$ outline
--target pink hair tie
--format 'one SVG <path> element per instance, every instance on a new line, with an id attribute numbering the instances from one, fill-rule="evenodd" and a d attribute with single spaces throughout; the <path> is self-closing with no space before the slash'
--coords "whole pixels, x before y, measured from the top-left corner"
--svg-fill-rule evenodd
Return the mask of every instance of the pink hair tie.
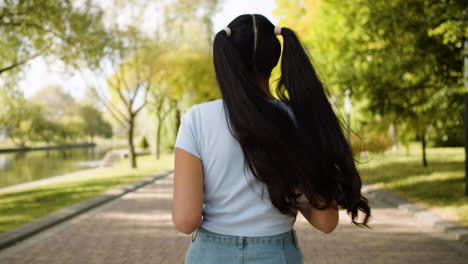
<path id="1" fill-rule="evenodd" d="M 282 28 L 278 26 L 275 26 L 274 30 L 274 34 L 277 35 L 281 35 L 281 30 Z"/>
<path id="2" fill-rule="evenodd" d="M 226 31 L 227 37 L 230 37 L 231 33 L 231 29 L 229 27 L 225 27 L 227 28 L 224 28 L 225 33 Z"/>

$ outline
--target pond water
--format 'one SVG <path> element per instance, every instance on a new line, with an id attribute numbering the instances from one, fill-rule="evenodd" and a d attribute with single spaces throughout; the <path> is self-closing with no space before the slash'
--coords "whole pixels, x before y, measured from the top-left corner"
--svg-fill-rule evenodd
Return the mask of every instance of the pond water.
<path id="1" fill-rule="evenodd" d="M 110 148 L 89 147 L 91 148 L 77 148 L 65 150 L 45 150 L 24 152 L 8 153 L 4 153 L 0 154 L 0 188 L 51 177 L 65 174 L 80 170 L 98 166 L 98 161 L 102 159 Z"/>

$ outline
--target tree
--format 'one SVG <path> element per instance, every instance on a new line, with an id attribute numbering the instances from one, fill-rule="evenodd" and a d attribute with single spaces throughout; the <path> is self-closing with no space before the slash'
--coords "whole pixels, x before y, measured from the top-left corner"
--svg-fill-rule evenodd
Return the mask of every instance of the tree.
<path id="1" fill-rule="evenodd" d="M 176 107 L 176 115 L 181 113 L 178 104 L 183 99 L 192 101 L 196 94 L 199 100 L 205 100 L 213 97 L 201 97 L 208 93 L 197 93 L 197 89 L 207 82 L 206 65 L 211 68 L 211 56 L 209 51 L 212 29 L 211 17 L 218 1 L 208 0 L 187 1 L 183 0 L 172 1 L 166 4 L 164 10 L 164 25 L 167 30 L 163 31 L 157 28 L 154 34 L 142 31 L 141 26 L 148 14 L 148 10 L 153 10 L 150 1 L 140 0 L 134 0 L 130 2 L 122 0 L 115 0 L 114 8 L 108 12 L 117 15 L 122 14 L 124 9 L 131 18 L 122 23 L 115 23 L 110 26 L 113 38 L 108 44 L 108 53 L 99 70 L 99 76 L 105 76 L 107 80 L 107 86 L 101 85 L 89 85 L 111 115 L 118 124 L 126 129 L 130 155 L 131 166 L 136 167 L 133 138 L 135 133 L 135 121 L 139 112 L 148 104 L 148 97 L 152 97 L 151 102 L 157 121 L 157 156 L 160 151 L 161 126 L 171 110 Z M 205 86 L 199 91 L 213 91 L 215 86 Z M 215 85 L 215 79 L 211 78 L 210 82 Z M 198 64 L 189 64 L 196 61 Z M 214 76 L 211 70 L 210 75 Z"/>
<path id="2" fill-rule="evenodd" d="M 93 143 L 95 135 L 99 135 L 108 138 L 112 136 L 112 128 L 110 124 L 106 121 L 104 119 L 101 112 L 92 105 L 80 105 L 79 113 L 83 121 L 84 127 L 84 132 L 90 139 Z"/>
<path id="3" fill-rule="evenodd" d="M 0 76 L 9 73 L 16 73 L 28 61 L 39 56 L 53 56 L 68 64 L 75 64 L 85 61 L 93 65 L 97 63 L 103 55 L 107 40 L 107 34 L 102 22 L 103 11 L 91 0 L 86 0 L 79 3 L 75 1 L 33 0 L 12 0 L 3 2 L 0 7 L 0 53 L 1 57 L 0 64 Z"/>
<path id="4" fill-rule="evenodd" d="M 182 103 L 187 102 L 188 105 L 216 99 L 221 97 L 220 91 L 217 87 L 212 60 L 211 47 L 214 34 L 213 29 L 213 24 L 211 19 L 218 10 L 221 1 L 215 0 L 198 0 L 194 1 L 182 0 L 176 0 L 172 3 L 167 5 L 164 10 L 164 22 L 165 28 L 175 29 L 165 33 L 163 40 L 165 46 L 171 47 L 172 52 L 169 52 L 166 57 L 172 67 L 180 70 L 170 72 L 165 78 L 172 88 L 172 95 L 171 104 L 175 110 L 175 118 L 174 131 L 177 132 L 180 122 Z M 194 30 L 198 34 L 193 34 Z"/>
<path id="5" fill-rule="evenodd" d="M 161 152 L 161 136 L 162 126 L 169 113 L 175 108 L 175 100 L 171 100 L 171 95 L 169 94 L 167 85 L 164 81 L 160 81 L 157 86 L 150 91 L 150 95 L 148 101 L 149 111 L 156 117 L 156 121 L 155 150 L 155 159 L 159 160 Z"/>
<path id="6" fill-rule="evenodd" d="M 62 87 L 54 85 L 48 85 L 50 86 L 45 86 L 38 90 L 29 100 L 32 102 L 42 105 L 49 120 L 58 121 L 67 111 L 69 107 L 75 104 L 75 99 L 68 93 L 63 90 Z"/>
<path id="7" fill-rule="evenodd" d="M 6 128 L 7 135 L 13 142 L 17 146 L 21 148 L 26 147 L 31 142 L 34 137 L 34 127 L 35 127 L 42 123 L 43 119 L 42 114 L 42 107 L 39 105 L 30 103 L 23 96 L 17 96 L 13 97 L 9 97 L 7 101 L 4 97 L 0 115 L 0 125 Z"/>
<path id="8" fill-rule="evenodd" d="M 116 41 L 108 58 L 110 68 L 114 71 L 110 74 L 106 72 L 103 66 L 100 71 L 102 76 L 108 76 L 107 81 L 107 94 L 102 87 L 93 87 L 96 96 L 101 100 L 108 111 L 118 123 L 127 128 L 127 138 L 129 146 L 130 160 L 130 164 L 132 168 L 136 168 L 137 164 L 134 144 L 135 122 L 137 116 L 147 103 L 147 95 L 152 86 L 153 74 L 151 67 L 144 67 L 144 56 L 142 56 L 141 50 L 154 48 L 147 45 L 147 39 L 136 29 L 131 26 L 125 31 L 116 31 Z"/>
<path id="9" fill-rule="evenodd" d="M 430 36 L 440 36 L 442 39 L 444 44 L 448 45 L 452 45 L 458 48 L 462 48 L 463 41 L 468 38 L 468 4 L 463 1 L 437 1 L 439 2 L 434 2 L 429 6 L 428 15 L 434 18 L 438 18 L 432 29 L 431 28 L 428 32 Z"/>
<path id="10" fill-rule="evenodd" d="M 427 135 L 434 123 L 442 117 L 447 118 L 456 105 L 450 103 L 460 91 L 461 65 L 460 48 L 445 45 L 442 40 L 429 33 L 441 23 L 440 17 L 433 15 L 441 10 L 441 6 L 453 6 L 453 1 L 442 1 L 434 5 L 426 1 L 379 1 L 361 0 L 351 1 L 323 0 L 321 1 L 280 1 L 280 7 L 276 12 L 283 15 L 282 23 L 294 24 L 304 35 L 304 39 L 320 69 L 324 70 L 326 84 L 340 93 L 347 87 L 351 88 L 354 100 L 368 100 L 366 109 L 375 115 L 386 116 L 393 116 L 395 120 L 389 120 L 389 125 L 401 126 L 405 123 L 411 124 L 411 133 L 418 135 L 422 142 L 423 154 L 423 165 L 427 165 L 425 153 Z"/>
<path id="11" fill-rule="evenodd" d="M 455 110 L 454 105 L 447 103 L 447 99 L 453 98 L 455 94 L 460 93 L 460 81 L 462 73 L 461 49 L 447 46 L 439 39 L 434 37 L 429 33 L 431 29 L 440 23 L 438 17 L 427 15 L 434 12 L 434 5 L 425 1 L 394 1 L 390 2 L 368 2 L 368 7 L 370 11 L 367 25 L 368 35 L 372 37 L 370 43 L 378 41 L 382 44 L 378 49 L 374 49 L 370 69 L 380 68 L 383 77 L 385 72 L 386 85 L 379 85 L 376 76 L 368 69 L 367 76 L 372 75 L 374 89 L 369 89 L 369 94 L 375 99 L 372 108 L 382 112 L 387 111 L 396 112 L 404 121 L 414 124 L 413 128 L 421 140 L 423 153 L 422 162 L 427 167 L 426 150 L 428 134 L 437 120 L 444 118 Z M 446 8 L 453 4 L 445 3 Z M 372 87 L 370 82 L 367 86 Z M 371 80 L 364 75 L 367 80 Z"/>
<path id="12" fill-rule="evenodd" d="M 45 141 L 47 145 L 49 145 L 53 142 L 57 140 L 57 136 L 58 136 L 61 128 L 61 124 L 57 122 L 46 119 L 43 115 L 40 115 L 36 120 L 36 121 L 31 128 L 33 132 L 32 137 L 31 139 L 35 141 Z"/>

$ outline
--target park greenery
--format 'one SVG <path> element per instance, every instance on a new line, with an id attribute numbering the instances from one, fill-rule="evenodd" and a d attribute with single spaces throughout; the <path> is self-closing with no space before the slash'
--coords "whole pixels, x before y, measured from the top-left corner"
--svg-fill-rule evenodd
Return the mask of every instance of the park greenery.
<path id="1" fill-rule="evenodd" d="M 411 151 L 408 153 L 403 149 L 390 153 L 384 155 L 380 154 L 373 154 L 359 159 L 359 167 L 364 182 L 374 184 L 383 189 L 400 197 L 403 197 L 411 202 L 454 221 L 457 221 L 463 225 L 468 226 L 468 196 L 461 195 L 464 191 L 464 152 L 463 148 L 450 148 L 448 147 L 428 148 L 428 158 L 431 162 L 430 166 L 424 167 L 420 165 L 420 158 L 422 150 L 415 143 L 411 143 L 409 147 Z"/>
<path id="2" fill-rule="evenodd" d="M 463 59 L 468 56 L 468 1 L 415 1 L 397 0 L 391 1 L 369 0 L 344 1 L 334 0 L 313 0 L 297 1 L 277 0 L 278 6 L 274 13 L 280 18 L 280 25 L 291 28 L 299 34 L 325 84 L 332 95 L 332 100 L 338 112 L 343 112 L 346 90 L 350 91 L 353 106 L 350 125 L 354 133 L 350 135 L 355 152 L 375 152 L 368 155 L 357 155 L 364 182 L 372 183 L 384 189 L 468 226 L 468 199 L 463 195 L 465 188 L 464 162 L 463 99 L 465 91 L 463 81 Z M 417 140 L 420 148 L 413 144 Z"/>
<path id="3" fill-rule="evenodd" d="M 276 15 L 280 17 L 282 26 L 290 27 L 298 32 L 308 49 L 316 67 L 334 96 L 339 110 L 344 103 L 344 93 L 349 88 L 354 107 L 351 127 L 363 140 L 365 146 L 378 139 L 389 141 L 395 146 L 406 145 L 416 139 L 421 141 L 423 166 L 427 166 L 426 149 L 428 143 L 438 146 L 463 146 L 463 42 L 468 36 L 468 4 L 463 1 L 408 1 L 404 0 L 386 1 L 373 0 L 341 1 L 336 0 L 304 1 L 293 1 L 279 0 Z"/>
<path id="4" fill-rule="evenodd" d="M 212 17 L 222 2 L 211 0 L 173 0 L 156 7 L 150 0 L 111 0 L 112 4 L 104 6 L 97 1 L 28 1 L 6 1 L 0 7 L 0 48 L 2 55 L 0 62 L 1 103 L 0 125 L 15 144 L 22 147 L 37 141 L 52 143 L 77 142 L 85 138 L 118 136 L 127 138 L 131 167 L 137 167 L 134 138 L 139 135 L 137 121 L 143 111 L 146 118 L 150 118 L 154 127 L 150 140 L 156 159 L 165 150 L 169 149 L 178 129 L 181 115 L 190 105 L 219 98 L 220 94 L 215 81 L 210 48 L 213 35 Z M 280 18 L 280 24 L 294 29 L 301 37 L 332 96 L 333 103 L 341 113 L 345 91 L 349 89 L 353 105 L 351 127 L 356 133 L 351 136 L 355 151 L 383 152 L 391 148 L 396 149 L 415 140 L 421 141 L 423 166 L 428 166 L 426 146 L 463 146 L 463 43 L 467 35 L 467 5 L 459 1 L 379 1 L 361 0 L 353 1 L 323 0 L 293 1 L 278 0 L 275 15 Z M 33 98 L 26 99 L 14 84 L 24 76 L 28 62 L 38 57 L 53 62 L 60 61 L 71 73 L 82 74 L 87 71 L 82 81 L 99 103 L 77 103 L 59 87 L 45 87 Z M 149 29 L 144 27 L 146 18 L 156 11 L 160 12 L 160 20 Z M 49 92 L 57 98 L 48 98 Z"/>
<path id="5" fill-rule="evenodd" d="M 156 163 L 151 155 L 139 156 L 141 166 L 136 169 L 131 169 L 127 164 L 129 160 L 123 159 L 116 165 L 112 167 L 95 170 L 85 171 L 78 177 L 62 179 L 58 179 L 46 185 L 5 192 L 0 192 L 0 227 L 0 232 L 13 228 L 20 225 L 37 219 L 61 209 L 94 197 L 103 193 L 108 190 L 130 183 L 172 168 L 174 164 L 174 159 L 172 154 L 165 154 Z"/>
<path id="6" fill-rule="evenodd" d="M 125 0 L 96 1 L 10 0 L 0 2 L 0 129 L 16 147 L 26 147 L 44 143 L 48 145 L 93 142 L 97 137 L 125 139 L 129 150 L 128 169 L 122 164 L 82 178 L 25 191 L 0 194 L 0 232 L 100 193 L 110 188 L 141 178 L 173 164 L 169 162 L 182 115 L 191 105 L 221 98 L 213 70 L 211 48 L 214 32 L 212 18 L 224 1 L 214 0 L 171 0 L 167 1 Z M 342 119 L 346 90 L 350 91 L 352 106 L 350 127 L 355 132 L 350 135 L 353 149 L 360 161 L 364 180 L 437 209 L 468 225 L 467 198 L 460 199 L 463 177 L 463 93 L 463 59 L 467 57 L 468 21 L 468 2 L 448 0 L 429 1 L 421 0 L 358 0 L 350 1 L 328 0 L 276 0 L 277 8 L 274 13 L 280 25 L 295 30 L 310 53 L 313 63 L 331 95 L 330 99 Z M 59 63 L 68 74 L 80 76 L 87 91 L 84 99 L 78 101 L 69 94 L 69 87 L 48 84 L 27 99 L 17 83 L 26 77 L 29 62 L 40 58 L 51 64 Z M 137 159 L 136 147 L 150 148 L 154 156 L 143 156 Z M 271 83 L 275 84 L 279 72 L 279 65 L 272 74 Z"/>
<path id="7" fill-rule="evenodd" d="M 16 74 L 24 69 L 25 63 L 39 56 L 48 57 L 52 59 L 58 59 L 69 64 L 77 64 L 85 62 L 93 64 L 97 64 L 105 51 L 108 35 L 102 22 L 103 10 L 92 1 L 79 1 L 31 0 L 20 1 L 14 0 L 11 1 L 3 1 L 0 5 L 0 48 L 1 52 L 0 67 L 0 77 Z"/>
<path id="8" fill-rule="evenodd" d="M 62 91 L 60 87 L 52 86 L 47 86 L 40 90 L 32 98 L 28 99 L 18 96 L 6 98 L 2 98 L 2 108 L 0 111 L 0 125 L 6 127 L 7 135 L 16 146 L 22 148 L 30 146 L 34 142 L 44 142 L 48 145 L 53 143 L 58 144 L 66 144 L 75 143 L 80 140 L 93 142 L 94 136 L 101 136 L 109 139 L 112 135 L 112 129 L 110 123 L 103 119 L 103 114 L 94 106 L 89 104 L 76 102 L 70 95 Z"/>
<path id="9" fill-rule="evenodd" d="M 189 1 L 185 0 L 174 0 L 156 8 L 152 1 L 136 0 L 113 0 L 111 5 L 103 6 L 97 1 L 47 1 L 29 0 L 25 1 L 8 1 L 0 5 L 0 48 L 2 56 L 0 62 L 0 102 L 5 106 L 0 111 L 0 127 L 19 148 L 38 142 L 59 144 L 83 141 L 85 137 L 92 141 L 95 136 L 107 137 L 123 135 L 127 138 L 131 167 L 136 169 L 137 163 L 134 137 L 142 132 L 137 131 L 136 122 L 143 111 L 155 126 L 153 149 L 158 160 L 163 150 L 171 148 L 178 128 L 181 114 L 192 104 L 219 98 L 211 62 L 210 45 L 213 33 L 211 18 L 218 7 L 218 1 L 206 0 Z M 83 75 L 83 84 L 88 87 L 88 94 L 95 99 L 87 102 L 73 102 L 73 98 L 64 92 L 66 87 L 45 87 L 32 98 L 26 98 L 15 84 L 24 77 L 28 62 L 39 57 L 54 63 L 61 62 L 71 74 Z M 145 18 L 152 17 L 157 10 L 162 20 L 150 30 L 144 28 Z"/>

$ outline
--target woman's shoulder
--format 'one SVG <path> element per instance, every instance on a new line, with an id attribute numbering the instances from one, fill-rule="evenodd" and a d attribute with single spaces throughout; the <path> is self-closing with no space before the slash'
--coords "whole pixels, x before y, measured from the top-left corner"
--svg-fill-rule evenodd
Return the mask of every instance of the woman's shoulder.
<path id="1" fill-rule="evenodd" d="M 196 104 L 193 105 L 192 108 L 201 109 L 211 109 L 219 107 L 221 104 L 221 107 L 223 102 L 222 99 L 215 99 L 217 100 L 213 100 Z"/>
<path id="2" fill-rule="evenodd" d="M 193 115 L 193 113 L 202 111 L 207 111 L 214 110 L 214 108 L 219 108 L 220 105 L 222 105 L 222 99 L 218 99 L 210 101 L 194 104 L 190 107 L 187 109 L 186 113 L 189 114 Z"/>
<path id="3" fill-rule="evenodd" d="M 223 109 L 223 104 L 222 99 L 218 99 L 210 101 L 209 101 L 196 104 L 192 105 L 186 112 L 187 118 L 189 118 L 195 122 L 204 122 L 204 120 L 209 121 L 213 121 L 223 117 L 225 115 L 221 116 L 220 117 L 220 113 L 222 113 Z"/>

